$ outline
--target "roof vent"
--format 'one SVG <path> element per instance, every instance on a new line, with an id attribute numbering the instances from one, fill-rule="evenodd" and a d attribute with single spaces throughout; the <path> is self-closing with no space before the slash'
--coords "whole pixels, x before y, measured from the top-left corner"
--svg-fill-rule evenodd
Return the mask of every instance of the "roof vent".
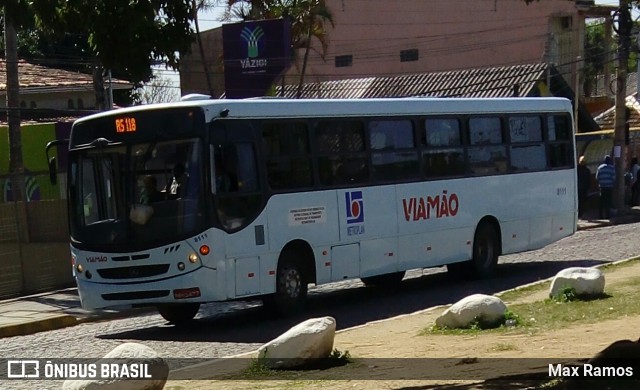
<path id="1" fill-rule="evenodd" d="M 192 101 L 203 100 L 207 100 L 211 99 L 211 96 L 209 95 L 193 93 L 194 94 L 189 94 L 182 96 L 180 100 L 183 101 Z"/>

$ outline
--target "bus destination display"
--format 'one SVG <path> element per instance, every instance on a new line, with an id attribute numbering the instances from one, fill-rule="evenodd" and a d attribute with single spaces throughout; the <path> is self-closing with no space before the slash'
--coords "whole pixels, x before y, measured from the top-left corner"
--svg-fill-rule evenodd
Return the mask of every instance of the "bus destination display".
<path id="1" fill-rule="evenodd" d="M 124 117 L 120 118 L 115 118 L 115 125 L 116 133 L 133 133 L 137 131 L 136 119 L 132 117 Z"/>

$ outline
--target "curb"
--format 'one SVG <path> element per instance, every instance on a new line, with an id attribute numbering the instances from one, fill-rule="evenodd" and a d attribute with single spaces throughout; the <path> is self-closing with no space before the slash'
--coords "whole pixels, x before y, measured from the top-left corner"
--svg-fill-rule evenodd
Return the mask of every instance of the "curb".
<path id="1" fill-rule="evenodd" d="M 57 315 L 49 318 L 28 322 L 9 325 L 0 327 L 0 340 L 1 338 L 32 334 L 40 332 L 58 329 L 74 326 L 80 323 L 76 317 L 69 315 Z"/>
<path id="2" fill-rule="evenodd" d="M 118 312 L 108 312 L 95 315 L 83 316 L 79 317 L 69 314 L 52 314 L 50 318 L 39 319 L 27 322 L 12 324 L 4 326 L 0 326 L 0 339 L 10 337 L 28 335 L 41 332 L 65 328 L 87 323 L 93 323 L 131 317 L 153 312 L 156 309 L 140 308 Z"/>

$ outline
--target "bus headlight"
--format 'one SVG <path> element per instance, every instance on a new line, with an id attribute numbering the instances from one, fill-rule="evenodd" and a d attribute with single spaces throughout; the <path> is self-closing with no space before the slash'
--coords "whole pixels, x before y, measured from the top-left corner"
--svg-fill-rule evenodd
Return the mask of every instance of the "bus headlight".
<path id="1" fill-rule="evenodd" d="M 185 267 L 185 263 L 181 262 L 180 261 L 177 265 L 177 266 L 180 271 L 184 271 L 186 266 Z"/>
<path id="2" fill-rule="evenodd" d="M 84 268 L 82 264 L 77 264 L 76 269 L 78 273 L 82 274 L 84 272 Z"/>
<path id="3" fill-rule="evenodd" d="M 197 254 L 193 253 L 192 252 L 189 256 L 189 261 L 194 264 L 198 261 L 198 257 Z"/>

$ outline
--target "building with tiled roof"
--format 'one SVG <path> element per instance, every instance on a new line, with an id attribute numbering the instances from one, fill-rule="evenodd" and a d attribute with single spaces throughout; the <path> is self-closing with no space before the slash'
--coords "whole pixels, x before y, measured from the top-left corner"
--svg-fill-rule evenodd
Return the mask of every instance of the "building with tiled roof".
<path id="1" fill-rule="evenodd" d="M 530 64 L 473 69 L 394 76 L 383 76 L 329 81 L 304 84 L 300 98 L 371 98 L 421 96 L 438 97 L 471 97 L 475 98 L 510 97 L 516 96 L 525 97 L 556 96 L 574 100 L 573 91 L 555 67 L 544 63 Z M 599 126 L 585 108 L 580 105 L 578 123 L 580 133 L 600 130 Z M 276 86 L 276 95 L 294 99 L 297 95 L 297 85 L 285 85 L 284 88 Z"/>
<path id="2" fill-rule="evenodd" d="M 66 111 L 68 116 L 73 116 L 85 110 L 95 110 L 96 102 L 92 76 L 87 74 L 42 66 L 20 60 L 18 65 L 20 92 L 20 108 L 25 110 L 23 116 L 27 118 L 32 117 L 58 117 L 65 114 L 57 111 Z M 0 109 L 6 108 L 6 63 L 4 59 L 0 59 Z M 123 80 L 113 79 L 110 84 L 113 90 L 133 89 L 132 83 Z"/>

